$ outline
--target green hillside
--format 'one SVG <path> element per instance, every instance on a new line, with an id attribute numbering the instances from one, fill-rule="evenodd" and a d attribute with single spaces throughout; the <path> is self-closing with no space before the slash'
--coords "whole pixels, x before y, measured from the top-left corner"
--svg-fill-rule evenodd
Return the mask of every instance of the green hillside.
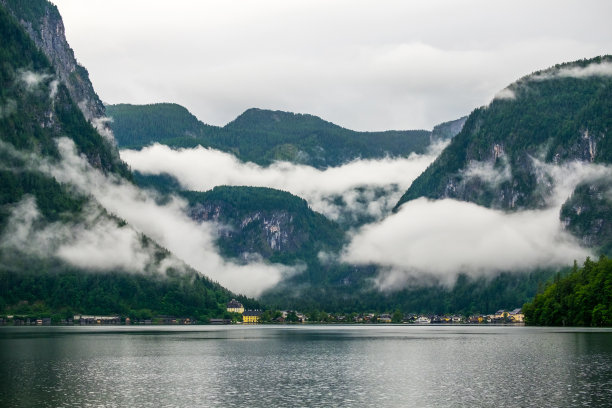
<path id="1" fill-rule="evenodd" d="M 59 33 L 43 31 L 49 27 L 37 23 L 42 16 L 58 14 L 56 7 L 45 1 L 3 1 L 0 5 L 0 174 L 0 296 L 0 315 L 68 317 L 73 313 L 123 313 L 135 316 L 148 314 L 185 315 L 200 318 L 216 317 L 223 314 L 223 305 L 235 295 L 186 266 L 183 274 L 170 267 L 165 274 L 157 271 L 157 266 L 172 255 L 145 236 L 140 235 L 141 244 L 152 257 L 144 271 L 118 268 L 101 273 L 77 268 L 55 256 L 53 251 L 38 251 L 34 243 L 17 247 L 9 244 L 13 234 L 23 234 L 23 230 L 50 231 L 74 228 L 75 232 L 89 228 L 86 211 L 96 210 L 96 220 L 120 228 L 129 228 L 124 221 L 109 214 L 90 197 L 77 193 L 73 187 L 59 182 L 40 167 L 44 162 L 57 163 L 61 160 L 57 144 L 59 138 L 68 138 L 73 141 L 79 154 L 85 157 L 94 168 L 128 182 L 132 179 L 128 167 L 120 161 L 113 144 L 97 132 L 71 97 L 67 87 L 56 73 L 66 68 L 53 65 L 37 46 L 14 15 L 19 15 L 21 20 L 32 18 L 34 22 L 24 24 L 37 27 L 39 35 L 48 38 Z M 30 213 L 22 220 L 13 212 L 26 202 L 33 202 L 40 216 Z M 63 37 L 57 37 L 59 49 L 70 49 Z M 70 59 L 66 64 L 76 66 L 76 61 Z M 50 240 L 61 239 L 51 232 Z M 95 94 L 88 99 L 96 100 Z"/>
<path id="2" fill-rule="evenodd" d="M 112 126 L 119 148 L 139 148 L 155 142 L 175 147 L 194 147 L 199 145 L 233 153 L 242 160 L 267 165 L 276 160 L 284 160 L 324 168 L 338 165 L 357 158 L 379 158 L 387 156 L 406 156 L 413 152 L 423 153 L 430 144 L 430 132 L 422 130 L 406 131 L 358 132 L 343 128 L 315 116 L 257 109 L 250 109 L 223 127 L 210 126 L 199 121 L 183 107 L 173 104 L 133 105 L 107 105 L 107 114 L 113 118 Z"/>
<path id="3" fill-rule="evenodd" d="M 587 258 L 580 269 L 575 262 L 572 272 L 563 278 L 557 275 L 553 282 L 535 296 L 532 302 L 525 304 L 523 308 L 527 324 L 535 325 L 558 326 L 612 326 L 612 260 L 602 256 L 596 263 Z"/>

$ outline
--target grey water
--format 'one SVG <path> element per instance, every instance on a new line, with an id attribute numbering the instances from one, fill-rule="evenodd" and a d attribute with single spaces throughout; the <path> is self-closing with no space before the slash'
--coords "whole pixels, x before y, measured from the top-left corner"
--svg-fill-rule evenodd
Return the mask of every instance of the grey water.
<path id="1" fill-rule="evenodd" d="M 0 327 L 0 407 L 380 407 L 539 407 L 612 406 L 612 330 L 543 328 L 496 326 L 434 326 L 357 325 L 249 326 Z"/>

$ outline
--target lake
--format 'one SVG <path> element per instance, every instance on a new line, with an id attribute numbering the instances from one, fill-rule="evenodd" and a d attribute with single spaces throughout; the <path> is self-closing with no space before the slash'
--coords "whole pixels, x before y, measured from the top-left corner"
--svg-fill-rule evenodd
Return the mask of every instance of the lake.
<path id="1" fill-rule="evenodd" d="M 496 326 L 339 325 L 257 326 L 232 326 L 126 326 L 104 327 L 0 327 L 0 406 L 5 407 L 389 407 L 491 407 L 541 407 L 610 406 L 612 402 L 612 329 L 546 328 Z"/>

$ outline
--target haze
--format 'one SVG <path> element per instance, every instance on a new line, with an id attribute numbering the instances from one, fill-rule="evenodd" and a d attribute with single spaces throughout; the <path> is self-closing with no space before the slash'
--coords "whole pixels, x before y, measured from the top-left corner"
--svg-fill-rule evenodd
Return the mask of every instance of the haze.
<path id="1" fill-rule="evenodd" d="M 96 90 L 106 103 L 132 103 L 175 102 L 185 106 L 204 122 L 223 126 L 249 107 L 275 109 L 314 114 L 350 129 L 367 130 L 430 128 L 437 123 L 463 116 L 476 107 L 487 104 L 499 90 L 523 75 L 558 63 L 609 53 L 612 42 L 612 30 L 608 20 L 612 12 L 610 1 L 513 1 L 493 2 L 481 0 L 397 1 L 372 2 L 355 0 L 326 1 L 322 0 L 210 1 L 183 0 L 179 1 L 53 0 L 63 16 L 67 38 L 79 60 L 89 71 Z"/>

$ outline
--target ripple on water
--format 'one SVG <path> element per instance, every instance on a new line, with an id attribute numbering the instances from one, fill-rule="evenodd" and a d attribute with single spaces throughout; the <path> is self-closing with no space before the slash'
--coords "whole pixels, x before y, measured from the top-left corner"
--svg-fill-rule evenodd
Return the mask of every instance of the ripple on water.
<path id="1" fill-rule="evenodd" d="M 376 327 L 323 328 L 294 326 L 287 329 L 277 327 L 250 329 L 229 328 L 199 331 L 167 331 L 145 335 L 129 332 L 99 333 L 95 336 L 76 330 L 70 336 L 0 337 L 1 406 L 82 407 L 245 407 L 330 407 L 385 407 L 494 406 L 498 407 L 585 406 L 605 406 L 612 398 L 612 332 L 569 331 L 495 328 L 458 328 Z"/>

